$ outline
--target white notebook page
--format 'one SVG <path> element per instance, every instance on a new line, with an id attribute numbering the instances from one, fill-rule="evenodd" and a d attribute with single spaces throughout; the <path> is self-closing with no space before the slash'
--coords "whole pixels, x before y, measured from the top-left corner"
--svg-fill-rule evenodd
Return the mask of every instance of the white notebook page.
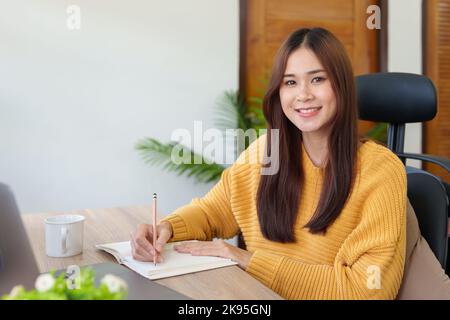
<path id="1" fill-rule="evenodd" d="M 229 259 L 219 257 L 207 256 L 193 256 L 188 253 L 180 253 L 174 250 L 172 247 L 178 243 L 170 243 L 166 244 L 162 254 L 164 261 L 159 263 L 155 266 L 153 262 L 143 262 L 135 260 L 132 256 L 131 245 L 129 241 L 121 242 L 99 245 L 95 246 L 98 248 L 106 251 L 115 256 L 119 263 L 123 264 L 145 277 L 151 279 L 158 279 L 178 275 L 206 270 L 223 267 L 225 266 L 236 265 L 237 263 Z"/>

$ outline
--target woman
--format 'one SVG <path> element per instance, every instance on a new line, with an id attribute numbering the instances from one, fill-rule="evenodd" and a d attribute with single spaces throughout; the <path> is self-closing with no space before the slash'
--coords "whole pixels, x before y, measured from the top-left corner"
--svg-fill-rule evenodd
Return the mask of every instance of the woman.
<path id="1" fill-rule="evenodd" d="M 354 80 L 351 64 L 343 46 L 329 31 L 321 28 L 296 30 L 283 44 L 276 57 L 268 90 L 264 98 L 263 107 L 269 130 L 249 147 L 232 166 L 224 171 L 220 180 L 207 195 L 200 199 L 196 198 L 188 205 L 180 208 L 164 219 L 157 227 L 158 239 L 155 245 L 157 260 L 162 261 L 159 254 L 166 242 L 195 239 L 203 241 L 176 246 L 178 251 L 198 255 L 212 255 L 233 259 L 244 270 L 287 299 L 395 299 L 400 286 L 404 269 L 406 233 L 406 176 L 403 164 L 390 150 L 372 141 L 360 140 L 357 134 L 357 110 Z M 153 261 L 152 225 L 140 225 L 132 238 L 134 258 L 145 261 Z M 241 159 L 261 159 L 260 150 L 265 148 L 270 152 L 279 152 L 279 169 L 275 174 L 261 175 L 262 164 L 250 164 Z M 241 231 L 247 250 L 237 248 L 221 240 L 209 241 L 214 238 L 231 238 Z M 279 129 L 278 151 L 271 138 L 273 132 L 269 129 Z"/>

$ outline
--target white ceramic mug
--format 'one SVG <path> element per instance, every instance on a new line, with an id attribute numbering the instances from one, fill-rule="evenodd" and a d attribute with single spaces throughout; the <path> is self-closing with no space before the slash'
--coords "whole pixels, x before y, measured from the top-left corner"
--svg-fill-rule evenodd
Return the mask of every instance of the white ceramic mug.
<path id="1" fill-rule="evenodd" d="M 83 248 L 83 243 L 84 223 L 85 217 L 80 215 L 60 215 L 51 217 L 45 219 L 45 238 L 46 254 L 51 257 L 70 257 L 81 253 Z"/>

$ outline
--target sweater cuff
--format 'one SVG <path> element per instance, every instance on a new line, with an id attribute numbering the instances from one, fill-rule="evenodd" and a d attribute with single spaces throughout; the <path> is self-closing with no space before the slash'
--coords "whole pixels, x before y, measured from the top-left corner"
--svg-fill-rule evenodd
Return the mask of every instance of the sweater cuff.
<path id="1" fill-rule="evenodd" d="M 182 218 L 178 215 L 174 214 L 166 217 L 161 220 L 162 221 L 166 221 L 170 223 L 173 231 L 172 236 L 168 241 L 169 242 L 173 242 L 187 240 L 188 238 L 188 233 L 186 224 Z"/>
<path id="2" fill-rule="evenodd" d="M 250 274 L 268 287 L 271 288 L 275 276 L 283 257 L 275 254 L 269 253 L 265 251 L 260 251 L 258 250 L 254 252 L 246 269 L 246 272 L 250 273 Z"/>

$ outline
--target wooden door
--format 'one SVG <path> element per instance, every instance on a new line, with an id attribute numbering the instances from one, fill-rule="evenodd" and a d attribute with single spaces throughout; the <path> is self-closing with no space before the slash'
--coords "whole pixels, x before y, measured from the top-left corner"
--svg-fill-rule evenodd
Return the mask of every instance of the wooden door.
<path id="1" fill-rule="evenodd" d="M 447 157 L 450 158 L 450 0 L 428 0 L 423 2 L 423 20 L 424 34 L 423 41 L 424 73 L 431 78 L 437 89 L 438 101 L 438 111 L 435 119 L 424 124 L 423 133 L 424 153 Z M 424 163 L 424 169 L 444 178 L 450 184 L 450 175 L 443 169 L 435 165 Z"/>

